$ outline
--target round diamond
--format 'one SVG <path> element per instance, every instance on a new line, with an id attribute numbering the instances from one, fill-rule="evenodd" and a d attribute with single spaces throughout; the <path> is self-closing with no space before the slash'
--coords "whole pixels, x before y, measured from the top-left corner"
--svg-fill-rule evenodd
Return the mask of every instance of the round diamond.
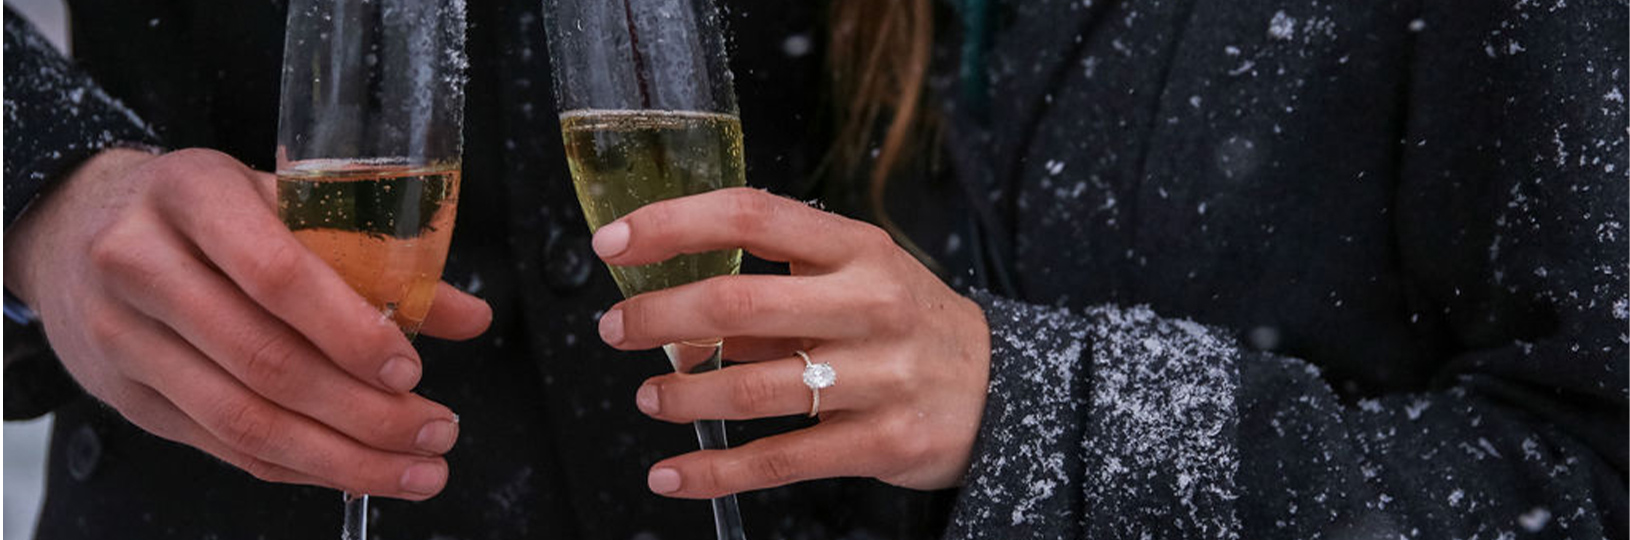
<path id="1" fill-rule="evenodd" d="M 804 383 L 811 388 L 816 389 L 821 389 L 833 386 L 835 383 L 835 370 L 827 363 L 807 365 L 802 377 Z"/>

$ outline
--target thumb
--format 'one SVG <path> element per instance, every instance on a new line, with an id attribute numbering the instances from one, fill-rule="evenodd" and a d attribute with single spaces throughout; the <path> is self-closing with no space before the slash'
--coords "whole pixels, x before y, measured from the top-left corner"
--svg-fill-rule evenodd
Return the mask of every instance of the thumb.
<path id="1" fill-rule="evenodd" d="M 420 333 L 437 338 L 452 340 L 465 340 L 473 338 L 485 332 L 492 322 L 493 314 L 491 308 L 484 300 L 456 288 L 445 282 L 440 282 L 438 286 L 431 307 L 420 329 Z"/>

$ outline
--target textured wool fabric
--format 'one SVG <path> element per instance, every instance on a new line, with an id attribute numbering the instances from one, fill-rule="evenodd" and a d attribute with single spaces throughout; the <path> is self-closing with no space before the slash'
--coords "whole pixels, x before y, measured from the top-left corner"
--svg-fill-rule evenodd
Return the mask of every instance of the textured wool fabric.
<path id="1" fill-rule="evenodd" d="M 992 387 L 977 453 L 949 538 L 1622 538 L 1626 537 L 1627 285 L 1626 7 L 1622 2 L 1306 2 L 1153 0 L 1136 2 L 1012 1 L 1013 28 L 998 36 L 992 58 L 989 132 L 979 137 L 995 147 L 988 183 L 1012 242 L 1013 297 L 980 295 L 993 329 Z"/>

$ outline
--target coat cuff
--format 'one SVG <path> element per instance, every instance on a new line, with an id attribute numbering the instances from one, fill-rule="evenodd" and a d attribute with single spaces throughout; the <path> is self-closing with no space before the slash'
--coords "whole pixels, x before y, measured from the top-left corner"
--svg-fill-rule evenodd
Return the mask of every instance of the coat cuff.
<path id="1" fill-rule="evenodd" d="M 977 292 L 971 297 L 984 308 L 991 330 L 991 379 L 983 420 L 963 489 L 946 535 L 950 539 L 1001 538 L 1239 538 L 1240 520 L 1234 506 L 1240 492 L 1235 478 L 1239 467 L 1237 439 L 1238 352 L 1230 336 L 1190 321 L 1160 318 L 1147 308 L 1094 307 L 1078 312 L 1021 303 Z"/>
<path id="2" fill-rule="evenodd" d="M 1081 507 L 1083 471 L 1079 445 L 1085 428 L 1081 420 L 1090 393 L 1087 357 L 1089 329 L 1086 320 L 1071 316 L 1067 310 L 1025 304 L 978 291 L 969 296 L 983 307 L 991 332 L 991 372 L 983 419 L 968 472 L 945 537 L 951 539 L 1079 537 L 1078 519 Z"/>
<path id="3" fill-rule="evenodd" d="M 7 9 L 4 20 L 5 107 L 4 136 L 4 223 L 8 228 L 38 196 L 84 161 L 104 149 L 123 146 L 152 148 L 158 146 L 158 138 L 135 113 L 110 96 L 54 49 L 26 20 Z"/>

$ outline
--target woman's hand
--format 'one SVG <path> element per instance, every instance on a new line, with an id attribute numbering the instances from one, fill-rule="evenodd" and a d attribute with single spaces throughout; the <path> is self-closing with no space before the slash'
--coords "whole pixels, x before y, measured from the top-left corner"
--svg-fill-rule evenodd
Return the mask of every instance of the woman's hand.
<path id="1" fill-rule="evenodd" d="M 732 450 L 695 452 L 657 462 L 648 474 L 649 487 L 659 494 L 687 498 L 705 498 L 824 477 L 867 476 L 909 488 L 932 489 L 956 485 L 966 470 L 981 417 L 989 374 L 989 329 L 979 306 L 951 290 L 878 228 L 745 187 L 654 203 L 600 229 L 592 242 L 597 253 L 611 265 L 638 265 L 661 261 L 679 254 L 742 247 L 762 258 L 790 263 L 791 276 L 726 276 L 635 297 L 613 307 L 600 319 L 600 334 L 607 343 L 624 350 L 650 349 L 666 343 L 725 336 L 725 359 L 744 363 L 709 373 L 664 375 L 647 380 L 637 393 L 637 406 L 649 416 L 673 422 L 713 419 L 736 420 L 810 413 L 813 392 L 800 379 L 806 365 L 794 352 L 805 349 L 816 363 L 828 363 L 836 370 L 836 384 L 820 391 L 820 423 L 813 427 L 756 441 Z"/>
<path id="2" fill-rule="evenodd" d="M 131 150 L 110 150 L 93 157 L 6 231 L 5 284 L 38 312 L 54 349 L 79 384 L 138 426 L 159 436 L 199 448 L 264 480 L 318 485 L 393 497 L 422 500 L 442 490 L 448 473 L 443 455 L 457 438 L 456 416 L 447 408 L 410 393 L 421 376 L 421 361 L 403 334 L 294 237 L 274 214 L 274 177 L 251 170 L 227 155 L 205 150 L 184 150 L 156 157 Z M 423 333 L 455 339 L 473 337 L 486 329 L 492 314 L 484 302 L 442 284 Z"/>

